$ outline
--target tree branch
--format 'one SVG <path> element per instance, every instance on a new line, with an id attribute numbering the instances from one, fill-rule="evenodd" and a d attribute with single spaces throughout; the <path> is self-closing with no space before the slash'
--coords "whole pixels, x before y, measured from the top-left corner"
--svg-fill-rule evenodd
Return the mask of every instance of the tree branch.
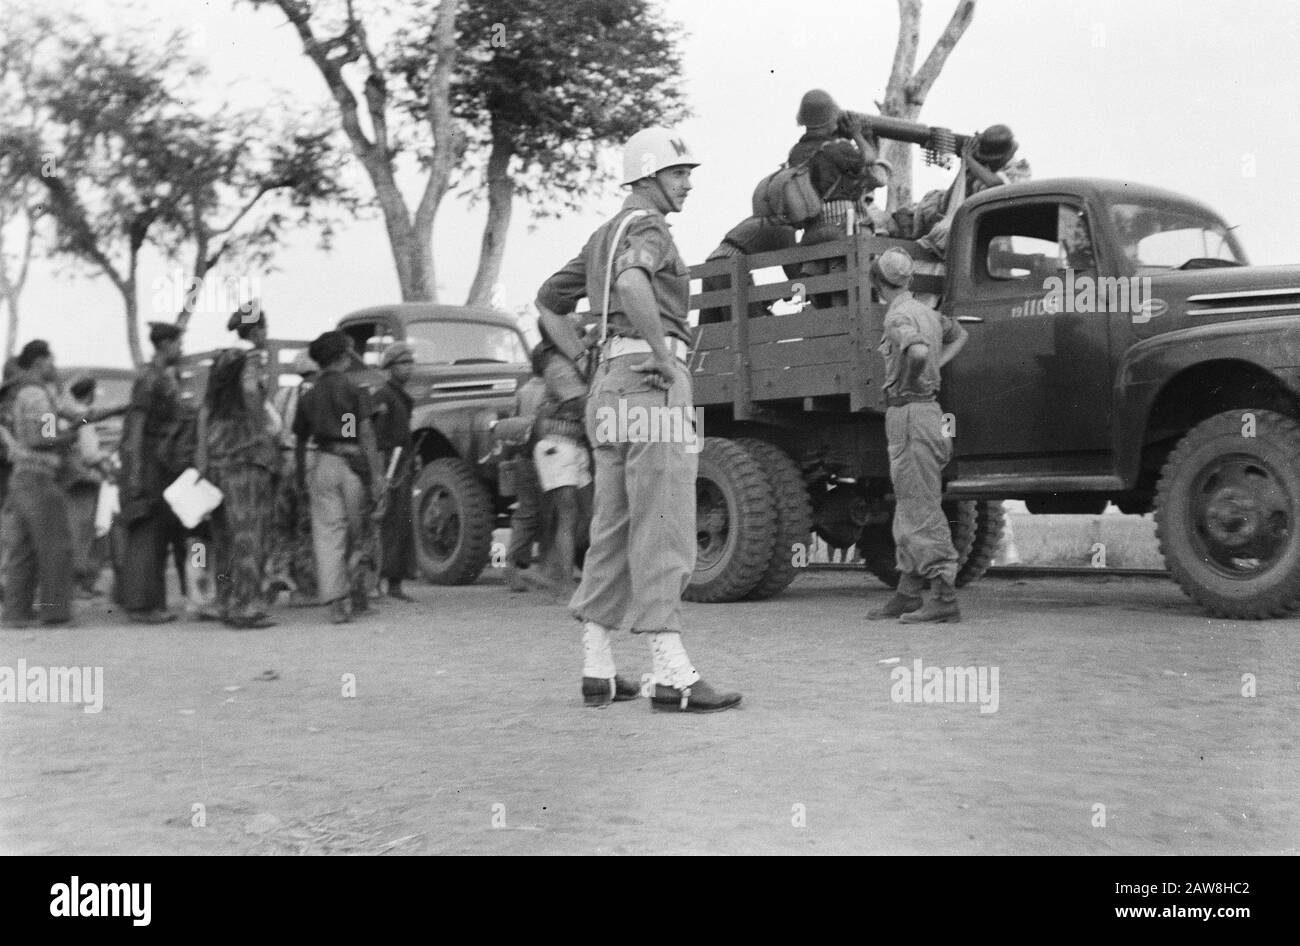
<path id="1" fill-rule="evenodd" d="M 887 99 L 891 94 L 902 96 L 915 64 L 919 43 L 919 29 L 921 6 L 920 0 L 898 0 L 899 12 L 899 33 L 893 62 L 886 90 Z"/>
<path id="2" fill-rule="evenodd" d="M 358 155 L 363 161 L 374 160 L 375 144 L 368 139 L 360 124 L 357 99 L 342 76 L 342 66 L 360 58 L 361 52 L 347 33 L 327 41 L 320 41 L 312 31 L 310 23 L 311 13 L 310 6 L 297 0 L 275 0 L 276 4 L 299 34 L 305 52 L 318 68 L 339 108 L 343 128 Z M 330 51 L 341 46 L 347 51 L 342 56 L 330 57 Z"/>
<path id="3" fill-rule="evenodd" d="M 906 84 L 906 98 L 910 103 L 918 105 L 923 104 L 930 90 L 944 66 L 949 55 L 968 27 L 975 13 L 975 0 L 960 0 L 943 32 L 938 39 L 921 67 Z"/>
<path id="4" fill-rule="evenodd" d="M 434 141 L 432 167 L 416 213 L 415 228 L 431 226 L 439 203 L 449 188 L 452 171 L 459 163 L 466 145 L 464 135 L 456 128 L 451 111 L 450 88 L 456 53 L 455 36 L 456 0 L 441 0 L 438 10 L 435 40 L 435 65 L 426 87 L 427 113 Z"/>

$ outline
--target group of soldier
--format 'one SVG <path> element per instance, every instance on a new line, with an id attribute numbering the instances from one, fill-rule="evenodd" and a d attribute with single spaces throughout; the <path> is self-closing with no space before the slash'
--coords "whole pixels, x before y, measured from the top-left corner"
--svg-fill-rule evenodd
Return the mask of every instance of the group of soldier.
<path id="1" fill-rule="evenodd" d="M 518 424 L 499 423 L 500 441 L 523 455 L 515 476 L 518 504 L 506 566 L 512 588 L 535 584 L 565 595 L 582 629 L 584 703 L 597 707 L 636 698 L 642 687 L 616 671 L 610 632 L 627 629 L 650 643 L 653 709 L 704 713 L 737 706 L 742 696 L 704 682 L 684 648 L 681 597 L 694 568 L 697 455 L 688 442 L 614 434 L 594 421 L 603 411 L 670 410 L 692 412 L 688 273 L 665 219 L 683 208 L 698 161 L 679 133 L 650 127 L 626 142 L 622 183 L 631 190 L 619 212 L 593 233 L 579 254 L 544 283 L 537 296 L 542 342 L 533 353 L 534 378 L 517 395 Z M 296 367 L 304 380 L 291 418 L 270 407 L 277 383 L 266 358 L 266 316 L 256 308 L 233 315 L 229 327 L 249 345 L 218 354 L 195 423 L 188 423 L 175 370 L 181 355 L 181 329 L 155 322 L 149 335 L 156 354 L 134 385 L 122 444 L 119 601 L 135 621 L 167 621 L 164 564 L 180 530 L 162 491 L 190 464 L 225 497 L 210 518 L 211 566 L 220 577 L 212 616 L 238 628 L 267 627 L 268 589 L 313 590 L 338 623 L 370 608 L 381 560 L 391 597 L 406 599 L 400 585 L 411 569 L 411 401 L 403 387 L 414 358 L 407 344 L 391 344 L 382 354 L 389 381 L 373 394 L 353 378 L 358 359 L 348 336 L 335 331 L 319 335 Z M 872 262 L 874 282 L 887 308 L 880 350 L 885 360 L 886 429 L 896 505 L 894 529 L 901 580 L 895 596 L 867 616 L 934 623 L 961 620 L 954 591 L 956 556 L 941 505 L 941 470 L 951 456 L 937 401 L 941 368 L 965 343 L 965 331 L 909 292 L 915 263 L 896 247 Z M 957 180 L 926 215 L 925 200 L 904 221 L 875 207 L 872 197 L 890 171 L 861 117 L 841 109 L 826 92 L 814 89 L 803 97 L 796 120 L 805 128 L 788 161 L 808 164 L 822 211 L 803 227 L 802 246 L 826 242 L 866 230 L 921 238 L 942 256 L 948 219 L 966 194 L 1004 181 L 1016 144 L 1006 126 L 991 127 L 968 148 Z M 33 591 L 39 583 L 46 624 L 70 619 L 62 571 L 70 568 L 67 514 L 55 481 L 68 434 L 37 427 L 42 416 L 55 411 L 52 357 L 33 342 L 18 360 L 25 377 L 10 412 L 12 471 L 5 507 L 5 620 L 32 620 Z M 729 232 L 712 258 L 793 246 L 795 230 L 753 216 Z M 843 261 L 805 263 L 804 275 L 830 272 Z M 584 297 L 597 321 L 574 315 Z M 304 567 L 304 537 L 309 531 L 312 568 Z M 543 537 L 543 560 L 533 563 L 533 543 Z M 388 530 L 379 552 L 374 523 Z M 573 589 L 573 566 L 581 557 L 581 579 Z M 829 293 L 813 305 L 843 304 Z M 729 316 L 706 310 L 701 322 Z"/>
<path id="2" fill-rule="evenodd" d="M 293 366 L 303 379 L 294 402 L 279 396 L 278 372 L 268 356 L 266 312 L 255 302 L 233 313 L 227 326 L 244 344 L 220 350 L 213 359 L 200 405 L 183 396 L 180 372 L 184 331 L 174 323 L 151 322 L 149 336 L 154 354 L 135 380 L 127 405 L 97 411 L 83 381 L 73 384 L 66 398 L 59 391 L 53 353 L 42 339 L 25 344 L 0 389 L 0 533 L 4 626 L 70 624 L 74 583 L 90 598 L 103 561 L 91 556 L 103 479 L 116 486 L 117 507 L 107 539 L 113 548 L 113 601 L 135 623 L 160 624 L 178 619 L 167 603 L 167 564 L 172 560 L 195 617 L 246 630 L 271 627 L 270 607 L 283 591 L 295 602 L 326 604 L 337 623 L 369 610 L 384 578 L 390 598 L 409 601 L 401 585 L 412 569 L 410 397 L 403 388 L 415 357 L 407 344 L 392 345 L 384 353 L 385 380 L 372 391 L 354 379 L 361 364 L 348 337 L 336 332 L 323 333 Z M 185 528 L 165 493 L 190 466 L 220 492 L 220 502 L 204 522 Z M 125 414 L 117 466 L 99 452 L 93 424 L 114 413 Z"/>

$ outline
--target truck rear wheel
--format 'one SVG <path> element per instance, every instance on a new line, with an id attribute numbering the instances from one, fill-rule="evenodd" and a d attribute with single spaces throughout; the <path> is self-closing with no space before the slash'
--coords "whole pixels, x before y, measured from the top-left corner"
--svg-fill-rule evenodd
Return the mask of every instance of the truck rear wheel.
<path id="1" fill-rule="evenodd" d="M 495 518 L 491 495 L 470 464 L 457 457 L 445 457 L 425 464 L 412 488 L 418 565 L 422 577 L 435 584 L 452 585 L 470 584 L 475 582 L 490 560 L 492 535 Z"/>
<path id="2" fill-rule="evenodd" d="M 1155 518 L 1160 548 L 1172 576 L 1186 594 L 1215 616 L 1240 619 L 1259 619 L 1284 616 L 1300 608 L 1300 469 L 1294 460 L 1300 453 L 1300 423 L 1273 411 L 1241 409 L 1216 414 L 1190 430 L 1166 460 L 1158 486 Z"/>
<path id="3" fill-rule="evenodd" d="M 739 600 L 756 587 L 768 568 L 776 538 L 776 512 L 771 489 L 761 463 L 738 443 L 724 438 L 709 437 L 704 440 L 696 482 L 697 518 L 697 557 L 693 575 L 682 597 L 697 602 L 727 602 Z"/>
<path id="4" fill-rule="evenodd" d="M 775 541 L 766 569 L 756 585 L 744 596 L 746 600 L 761 600 L 777 594 L 789 585 L 800 571 L 796 563 L 797 546 L 802 546 L 805 562 L 812 525 L 812 508 L 808 490 L 799 466 L 781 447 L 753 437 L 736 440 L 759 463 L 766 473 L 773 495 L 775 510 Z"/>
<path id="5" fill-rule="evenodd" d="M 1006 520 L 1002 501 L 977 501 L 976 506 L 976 518 L 973 540 L 968 554 L 962 559 L 959 552 L 959 566 L 955 583 L 957 587 L 963 587 L 976 581 L 984 575 L 995 559 L 1002 540 Z"/>
<path id="6" fill-rule="evenodd" d="M 895 545 L 892 533 L 892 523 L 870 524 L 864 528 L 858 543 L 858 550 L 870 572 L 889 587 L 896 588 L 900 577 L 896 564 Z M 959 570 L 970 554 L 976 537 L 977 521 L 977 502 L 965 500 L 943 502 L 942 507 L 948 519 L 954 547 L 957 553 Z"/>

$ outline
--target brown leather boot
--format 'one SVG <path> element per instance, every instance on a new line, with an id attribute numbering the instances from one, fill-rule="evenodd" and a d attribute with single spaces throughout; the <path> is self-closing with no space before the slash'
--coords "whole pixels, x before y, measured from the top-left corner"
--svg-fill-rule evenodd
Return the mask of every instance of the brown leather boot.
<path id="1" fill-rule="evenodd" d="M 941 579 L 933 579 L 929 590 L 924 596 L 924 605 L 918 610 L 903 615 L 900 619 L 903 623 L 960 623 L 961 615 L 957 601 L 955 587 L 948 582 Z"/>
<path id="2" fill-rule="evenodd" d="M 923 602 L 921 597 L 895 592 L 885 603 L 867 612 L 866 619 L 874 621 L 881 620 L 897 619 L 908 613 L 914 612 L 922 608 Z"/>

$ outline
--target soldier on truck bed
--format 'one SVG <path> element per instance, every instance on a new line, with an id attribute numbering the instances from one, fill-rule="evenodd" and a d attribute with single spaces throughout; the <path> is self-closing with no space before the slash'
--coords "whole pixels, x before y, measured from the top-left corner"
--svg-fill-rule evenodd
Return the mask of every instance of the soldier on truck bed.
<path id="1" fill-rule="evenodd" d="M 808 163 L 810 181 L 823 202 L 821 212 L 804 230 L 800 245 L 807 246 L 835 241 L 858 232 L 866 194 L 883 184 L 877 164 L 878 151 L 875 135 L 870 136 L 862 117 L 842 110 L 827 92 L 814 88 L 803 96 L 795 121 L 807 129 L 788 155 L 789 166 Z M 804 264 L 802 275 L 816 276 L 844 270 L 843 260 L 816 260 Z M 825 293 L 813 297 L 814 306 L 823 308 L 847 304 L 847 293 Z M 867 220 L 860 228 L 869 231 L 872 221 Z"/>
<path id="2" fill-rule="evenodd" d="M 791 227 L 785 226 L 755 215 L 747 218 L 727 232 L 719 246 L 707 257 L 706 262 L 792 248 L 796 243 L 796 231 Z M 702 309 L 699 314 L 699 325 L 728 321 L 731 315 L 730 306 Z M 731 289 L 731 276 L 726 274 L 703 277 L 702 292 Z M 752 302 L 747 311 L 750 317 L 760 317 L 770 314 L 768 306 L 760 302 Z M 784 267 L 788 278 L 795 279 L 800 275 L 800 268 L 792 263 Z M 749 285 L 753 285 L 752 274 L 747 274 Z"/>

